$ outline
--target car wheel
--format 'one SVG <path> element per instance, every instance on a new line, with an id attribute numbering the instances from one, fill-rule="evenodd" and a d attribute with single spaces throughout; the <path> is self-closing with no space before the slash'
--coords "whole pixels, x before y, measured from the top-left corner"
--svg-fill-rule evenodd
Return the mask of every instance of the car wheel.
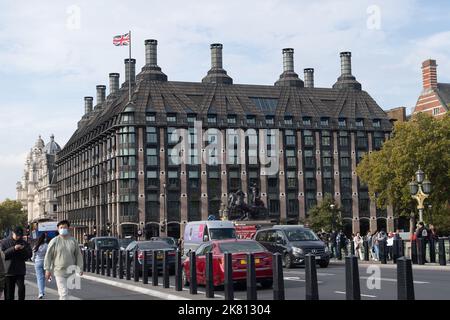
<path id="1" fill-rule="evenodd" d="M 329 261 L 320 261 L 319 264 L 320 267 L 323 268 L 327 268 L 329 264 Z"/>
<path id="2" fill-rule="evenodd" d="M 293 264 L 292 266 L 292 259 L 289 253 L 286 253 L 283 260 L 284 263 L 284 267 L 288 269 L 292 268 Z"/>
<path id="3" fill-rule="evenodd" d="M 189 286 L 189 281 L 187 277 L 185 269 L 183 267 L 182 274 L 182 282 L 183 286 Z"/>
<path id="4" fill-rule="evenodd" d="M 272 288 L 273 284 L 273 279 L 268 279 L 261 281 L 261 284 L 262 288 L 267 289 Z"/>

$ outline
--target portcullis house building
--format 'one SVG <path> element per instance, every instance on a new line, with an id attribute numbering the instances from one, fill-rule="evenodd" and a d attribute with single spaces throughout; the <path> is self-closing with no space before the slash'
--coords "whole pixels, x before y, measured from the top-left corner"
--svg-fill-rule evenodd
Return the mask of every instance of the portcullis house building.
<path id="1" fill-rule="evenodd" d="M 211 68 L 200 82 L 170 81 L 157 62 L 157 40 L 145 40 L 145 64 L 139 74 L 135 75 L 136 60 L 125 59 L 125 80 L 120 86 L 119 73 L 109 73 L 109 95 L 103 85 L 98 85 L 95 107 L 92 97 L 85 97 L 85 113 L 73 135 L 57 157 L 57 178 L 58 216 L 72 221 L 78 239 L 87 234 L 126 236 L 141 233 L 147 237 L 163 234 L 179 237 L 188 221 L 206 219 L 210 214 L 218 217 L 230 194 L 240 189 L 245 195 L 251 194 L 251 186 L 257 186 L 269 217 L 280 223 L 298 223 L 304 221 L 310 209 L 328 195 L 332 196 L 341 209 L 347 232 L 394 228 L 393 209 L 380 210 L 370 198 L 367 187 L 361 184 L 356 175 L 356 166 L 364 153 L 377 150 L 389 136 L 392 126 L 386 114 L 370 96 L 352 74 L 350 52 L 341 52 L 341 74 L 332 88 L 318 88 L 314 86 L 314 68 L 304 69 L 304 82 L 294 70 L 294 49 L 283 49 L 283 72 L 273 85 L 237 85 L 222 66 L 222 44 L 211 44 Z M 171 156 L 179 140 L 174 132 L 184 128 L 189 134 L 184 148 L 178 154 L 186 155 L 187 161 L 177 162 Z M 258 155 L 263 153 L 278 159 L 277 171 L 268 174 Z M 211 151 L 208 144 L 221 142 L 221 147 Z M 214 161 L 202 161 L 206 152 L 206 157 Z M 229 141 L 239 142 L 231 147 Z"/>

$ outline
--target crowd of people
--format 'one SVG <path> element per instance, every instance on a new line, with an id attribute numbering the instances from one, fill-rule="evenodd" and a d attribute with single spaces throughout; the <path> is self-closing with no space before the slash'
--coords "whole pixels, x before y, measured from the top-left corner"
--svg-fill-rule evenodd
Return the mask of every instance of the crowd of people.
<path id="1" fill-rule="evenodd" d="M 43 299 L 45 295 L 45 291 L 46 281 L 50 282 L 55 278 L 60 300 L 68 300 L 68 279 L 75 271 L 82 277 L 83 258 L 77 240 L 71 236 L 69 231 L 70 223 L 65 220 L 57 224 L 59 235 L 50 240 L 45 233 L 42 233 L 32 248 L 28 242 L 24 240 L 24 231 L 22 227 L 17 227 L 12 231 L 11 236 L 2 240 L 0 248 L 0 298 L 4 292 L 4 300 L 14 300 L 17 286 L 18 296 L 18 300 L 24 300 L 26 295 L 25 288 L 26 262 L 31 259 L 34 263 L 34 267 L 36 272 L 36 280 L 38 288 L 38 299 Z"/>

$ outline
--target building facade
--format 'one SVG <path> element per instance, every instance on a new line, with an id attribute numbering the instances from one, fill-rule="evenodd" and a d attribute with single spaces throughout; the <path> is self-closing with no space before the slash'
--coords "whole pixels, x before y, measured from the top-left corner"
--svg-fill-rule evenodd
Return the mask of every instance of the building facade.
<path id="1" fill-rule="evenodd" d="M 417 101 L 413 114 L 420 112 L 425 112 L 435 117 L 442 117 L 445 113 L 449 111 L 450 105 L 450 83 L 439 83 L 437 80 L 437 67 L 436 60 L 429 59 L 422 62 L 422 80 L 423 86 L 422 91 Z"/>
<path id="2" fill-rule="evenodd" d="M 28 215 L 28 223 L 34 223 L 43 220 L 55 220 L 57 217 L 56 178 L 56 165 L 55 160 L 57 152 L 61 151 L 60 146 L 54 141 L 54 135 L 50 135 L 50 140 L 46 145 L 40 135 L 34 146 L 27 155 L 24 171 L 21 181 L 17 182 L 16 189 L 16 199 L 22 203 L 23 209 L 27 211 Z"/>
<path id="3" fill-rule="evenodd" d="M 211 68 L 201 82 L 169 81 L 157 63 L 157 40 L 147 40 L 145 44 L 146 62 L 139 74 L 135 76 L 135 59 L 125 59 L 125 82 L 119 87 L 119 73 L 109 74 L 110 90 L 106 97 L 106 86 L 97 86 L 97 101 L 94 107 L 92 97 L 85 97 L 85 113 L 74 134 L 57 157 L 57 190 L 59 219 L 69 219 L 74 224 L 76 236 L 80 238 L 85 234 L 136 235 L 139 230 L 147 237 L 161 233 L 179 237 L 188 221 L 205 219 L 211 214 L 219 217 L 220 210 L 227 202 L 230 193 L 242 190 L 247 200 L 253 186 L 258 188 L 270 218 L 282 223 L 298 223 L 304 221 L 310 209 L 329 195 L 341 209 L 347 232 L 394 228 L 393 210 L 378 210 L 370 199 L 367 187 L 361 184 L 356 175 L 356 167 L 363 154 L 379 149 L 390 134 L 392 126 L 386 114 L 370 96 L 351 73 L 351 52 L 341 52 L 341 74 L 332 88 L 315 88 L 313 68 L 304 69 L 304 82 L 294 70 L 294 49 L 283 49 L 283 72 L 274 85 L 236 85 L 222 66 L 222 44 L 211 44 Z"/>

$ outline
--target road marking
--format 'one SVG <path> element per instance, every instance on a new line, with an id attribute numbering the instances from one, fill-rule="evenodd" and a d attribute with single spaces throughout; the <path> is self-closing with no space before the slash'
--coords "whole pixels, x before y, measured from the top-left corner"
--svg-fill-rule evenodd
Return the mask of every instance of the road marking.
<path id="1" fill-rule="evenodd" d="M 361 294 L 361 297 L 364 297 L 375 298 L 378 296 L 373 295 Z M 346 294 L 346 292 L 342 291 L 335 291 L 336 294 Z"/>
<path id="2" fill-rule="evenodd" d="M 320 276 L 334 276 L 337 274 L 331 273 L 327 273 L 317 272 L 317 275 Z M 284 273 L 300 274 L 303 275 L 306 273 L 303 271 L 284 271 Z"/>
<path id="3" fill-rule="evenodd" d="M 307 281 L 304 279 L 299 278 L 301 277 L 284 277 L 284 280 L 293 281 L 303 282 Z M 322 281 L 317 281 L 318 284 L 322 284 L 324 282 Z"/>
<path id="4" fill-rule="evenodd" d="M 45 291 L 49 293 L 57 296 L 58 298 L 59 296 L 59 294 L 57 290 L 50 288 L 46 286 L 45 289 Z M 38 285 L 28 280 L 24 280 L 25 284 L 33 287 L 37 289 L 38 289 Z M 68 296 L 68 300 L 81 300 L 80 298 L 70 295 Z"/>
<path id="5" fill-rule="evenodd" d="M 360 279 L 366 279 L 377 280 L 391 282 L 397 282 L 397 279 L 389 278 L 376 278 L 372 277 L 360 276 Z M 413 281 L 414 284 L 430 284 L 430 282 L 422 281 Z"/>

